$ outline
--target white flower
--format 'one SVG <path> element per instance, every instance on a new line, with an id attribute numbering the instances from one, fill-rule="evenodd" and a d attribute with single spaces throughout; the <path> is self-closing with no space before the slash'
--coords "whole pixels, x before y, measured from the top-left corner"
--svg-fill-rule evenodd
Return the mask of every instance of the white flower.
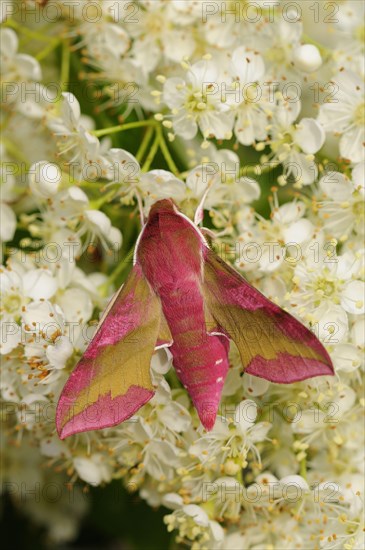
<path id="1" fill-rule="evenodd" d="M 151 367 L 152 371 L 159 375 L 165 375 L 170 369 L 172 365 L 172 355 L 168 348 L 163 348 L 154 353 L 151 360 Z"/>
<path id="2" fill-rule="evenodd" d="M 18 272 L 12 269 L 2 267 L 0 274 L 0 282 L 2 298 L 1 313 L 1 326 L 2 332 L 1 351 L 2 355 L 8 353 L 20 343 L 22 336 L 22 332 L 19 323 L 24 317 L 27 305 L 32 300 L 47 300 L 55 294 L 57 287 L 57 283 L 49 271 L 42 269 L 32 269 L 28 271 L 22 269 Z"/>
<path id="3" fill-rule="evenodd" d="M 93 307 L 90 297 L 86 291 L 80 288 L 69 288 L 64 290 L 58 298 L 58 304 L 64 312 L 66 320 L 71 323 L 77 323 L 82 326 L 84 324 L 91 318 Z"/>
<path id="4" fill-rule="evenodd" d="M 64 316 L 62 311 L 58 305 L 53 305 L 49 300 L 36 300 L 27 305 L 22 315 L 22 339 L 24 343 L 24 354 L 30 361 L 39 359 L 43 361 L 47 364 L 46 357 L 47 346 L 55 342 L 59 336 L 64 335 L 65 331 Z"/>
<path id="5" fill-rule="evenodd" d="M 365 283 L 360 280 L 360 275 L 363 268 L 363 255 L 355 256 L 352 252 L 347 252 L 342 255 L 328 258 L 327 256 L 317 257 L 312 257 L 308 250 L 308 255 L 304 262 L 299 262 L 296 267 L 294 281 L 296 287 L 292 293 L 292 298 L 298 306 L 304 305 L 307 307 L 311 304 L 315 307 L 325 304 L 339 304 L 346 312 L 357 315 L 364 313 L 365 309 L 364 300 Z"/>
<path id="6" fill-rule="evenodd" d="M 355 518 L 361 514 L 364 506 L 363 502 L 364 490 L 364 476 L 360 474 L 356 473 L 349 476 L 346 473 L 346 476 L 340 476 L 343 478 L 339 480 L 340 486 L 339 491 L 346 501 L 350 503 L 350 514 L 352 518 Z"/>
<path id="7" fill-rule="evenodd" d="M 365 348 L 365 317 L 363 316 L 358 316 L 358 315 L 353 318 L 352 322 L 351 333 L 351 338 L 354 344 L 361 348 Z"/>
<path id="8" fill-rule="evenodd" d="M 172 511 L 165 519 L 169 531 L 175 530 L 176 543 L 197 550 L 288 550 L 317 547 L 326 550 L 363 548 L 363 450 L 364 446 L 362 381 L 365 325 L 363 247 L 364 228 L 363 97 L 363 3 L 343 0 L 338 6 L 262 0 L 251 2 L 188 0 L 107 0 L 62 2 L 57 1 L 57 22 L 46 21 L 51 5 L 36 9 L 41 21 L 35 26 L 25 17 L 35 2 L 22 5 L 0 32 L 4 107 L 2 156 L 1 237 L 12 245 L 4 246 L 8 267 L 0 271 L 3 370 L 0 383 L 5 429 L 0 431 L 4 451 L 5 483 L 40 485 L 41 503 L 29 498 L 22 508 L 56 545 L 75 537 L 85 502 L 74 483 L 78 476 L 83 485 L 102 485 L 118 479 L 153 507 L 165 505 Z M 244 374 L 237 347 L 230 345 L 230 367 L 213 431 L 205 432 L 186 391 L 175 377 L 172 352 L 163 348 L 152 354 L 150 374 L 155 396 L 130 419 L 116 426 L 59 441 L 53 420 L 58 395 L 97 327 L 94 321 L 126 273 L 110 249 L 120 250 L 124 230 L 126 251 L 134 244 L 137 206 L 147 215 L 153 201 L 172 197 L 183 213 L 198 223 L 209 222 L 201 229 L 208 237 L 219 228 L 216 244 L 225 260 L 236 264 L 263 294 L 298 317 L 318 336 L 330 353 L 336 373 L 335 377 L 320 377 L 285 386 Z M 78 100 L 68 91 L 59 99 L 57 78 L 65 79 L 71 53 L 70 77 L 86 78 Z M 174 145 L 160 143 L 158 127 L 141 128 L 155 113 Z M 18 53 L 18 39 L 12 28 L 19 28 L 19 45 L 34 51 L 32 36 L 40 38 L 36 58 Z M 259 199 L 276 182 L 288 186 L 269 197 L 269 211 Z M 136 120 L 142 141 L 138 144 L 122 126 Z M 181 174 L 161 169 L 160 158 L 170 166 L 166 146 Z M 94 129 L 118 125 L 100 142 Z M 55 484 L 63 490 L 61 498 L 49 505 Z M 53 55 L 60 30 L 65 38 L 59 55 Z M 335 102 L 321 105 L 316 121 L 312 112 L 323 97 Z M 41 65 L 46 68 L 47 87 L 40 83 Z M 155 135 L 153 163 L 147 140 Z M 343 158 L 336 169 L 331 166 L 339 152 Z M 8 2 L 8 12 L 18 9 L 17 3 Z M 299 195 L 296 189 L 314 183 Z M 26 178 L 24 166 L 32 166 Z"/>
<path id="9" fill-rule="evenodd" d="M 364 53 L 364 27 L 363 23 L 364 15 L 364 6 L 363 2 L 351 1 L 347 1 L 338 5 L 338 12 L 330 33 L 335 40 L 330 44 L 334 46 L 333 56 L 333 60 L 335 64 L 335 69 L 348 68 L 359 74 L 364 74 L 364 65 L 363 61 Z"/>
<path id="10" fill-rule="evenodd" d="M 317 176 L 318 171 L 316 163 L 314 161 L 314 154 L 318 152 L 324 144 L 325 138 L 325 133 L 322 127 L 315 119 L 309 118 L 303 118 L 299 122 L 294 123 L 298 116 L 301 106 L 299 100 L 291 101 L 284 101 L 282 95 L 277 93 L 278 100 L 274 109 L 269 131 L 271 138 L 269 142 L 272 152 L 268 157 L 263 157 L 263 162 L 282 163 L 284 168 L 284 173 L 279 179 L 279 183 L 284 185 L 290 177 L 294 180 L 296 187 L 300 187 L 314 182 Z"/>
<path id="11" fill-rule="evenodd" d="M 253 451 L 258 458 L 259 456 L 255 443 L 265 440 L 267 433 L 271 426 L 268 422 L 259 422 L 255 423 L 257 416 L 257 406 L 255 402 L 251 400 L 245 400 L 232 410 L 232 406 L 226 406 L 222 409 L 229 414 L 225 417 L 218 417 L 212 431 L 204 435 L 190 446 L 189 451 L 190 455 L 197 457 L 202 464 L 209 465 L 209 463 L 216 462 L 223 465 L 229 460 L 233 459 L 241 468 L 247 466 L 246 458 L 249 450 Z M 231 413 L 235 419 L 230 418 Z"/>
<path id="12" fill-rule="evenodd" d="M 177 508 L 173 513 L 164 517 L 164 521 L 167 525 L 168 532 L 175 529 L 179 529 L 179 536 L 190 541 L 196 541 L 192 546 L 192 549 L 204 548 L 207 543 L 209 548 L 218 548 L 224 537 L 224 533 L 222 527 L 216 522 L 210 520 L 208 514 L 200 506 L 193 504 L 188 504 Z"/>
<path id="13" fill-rule="evenodd" d="M 240 159 L 234 152 L 227 149 L 216 150 L 213 144 L 209 144 L 203 164 L 199 164 L 187 174 L 186 185 L 187 189 L 186 198 L 190 203 L 192 200 L 195 207 L 199 204 L 205 193 L 209 190 L 204 202 L 204 209 L 210 210 L 216 226 L 224 224 L 225 218 L 222 212 L 223 208 L 239 207 L 241 211 L 246 203 L 247 205 L 260 197 L 260 188 L 257 182 L 252 178 L 240 176 Z M 220 206 L 222 209 L 215 208 Z"/>
<path id="14" fill-rule="evenodd" d="M 343 371 L 349 373 L 353 372 L 363 365 L 363 354 L 359 348 L 352 344 L 339 344 L 334 347 L 333 356 L 333 361 L 335 368 L 336 372 Z"/>
<path id="15" fill-rule="evenodd" d="M 268 68 L 266 76 L 266 81 L 278 81 L 282 80 L 294 81 L 301 80 L 301 72 L 295 67 L 294 60 L 294 53 L 300 45 L 302 36 L 303 27 L 302 23 L 295 15 L 295 7 L 293 16 L 290 13 L 290 5 L 285 17 L 279 15 L 274 22 L 265 21 L 260 30 L 259 51 L 264 55 L 265 64 Z M 257 39 L 257 32 L 249 34 L 246 43 L 256 49 Z"/>
<path id="16" fill-rule="evenodd" d="M 264 379 L 260 378 L 247 374 L 243 375 L 243 386 L 248 395 L 254 397 L 263 395 L 266 392 L 270 385 L 270 382 Z"/>
<path id="17" fill-rule="evenodd" d="M 145 9 L 139 11 L 138 24 L 129 24 L 128 29 L 134 39 L 134 43 L 132 53 L 133 58 L 138 66 L 142 67 L 146 73 L 153 71 L 162 57 L 167 61 L 179 62 L 192 55 L 195 49 L 195 41 L 190 26 L 180 26 L 181 19 L 180 13 L 176 13 L 173 6 L 169 6 L 169 3 L 154 1 L 152 2 L 145 2 Z"/>
<path id="18" fill-rule="evenodd" d="M 163 504 L 170 509 L 174 510 L 179 508 L 182 507 L 183 503 L 183 498 L 179 495 L 175 493 L 168 493 L 163 496 Z"/>
<path id="19" fill-rule="evenodd" d="M 35 269 L 33 270 L 27 271 L 23 277 L 23 284 L 24 294 L 34 300 L 38 300 L 42 299 L 46 300 L 51 298 L 57 290 L 57 283 L 50 272 L 45 269 Z"/>
<path id="20" fill-rule="evenodd" d="M 164 377 L 155 373 L 152 373 L 153 382 L 157 387 L 156 393 L 149 403 L 153 408 L 152 412 L 149 413 L 149 418 L 153 418 L 155 423 L 160 423 L 161 429 L 168 435 L 168 430 L 174 433 L 184 432 L 188 430 L 192 422 L 191 417 L 186 407 L 177 401 L 173 400 L 170 388 Z M 151 366 L 154 370 L 156 367 L 156 361 L 152 361 Z M 170 366 L 170 362 L 168 361 L 166 366 Z M 161 366 L 159 368 L 161 371 Z"/>
<path id="21" fill-rule="evenodd" d="M 333 79 L 334 84 L 338 87 L 334 98 L 331 102 L 323 104 L 320 109 L 318 120 L 327 132 L 333 132 L 340 137 L 340 155 L 354 163 L 358 163 L 364 160 L 365 124 L 365 109 L 364 84 L 361 78 L 356 74 L 351 71 L 344 70 L 336 75 Z"/>
<path id="22" fill-rule="evenodd" d="M 105 249 L 119 250 L 122 242 L 122 235 L 119 229 L 114 227 L 106 214 L 90 205 L 88 196 L 80 187 L 71 186 L 65 191 L 60 191 L 49 200 L 43 213 L 41 222 L 37 221 L 29 227 L 33 236 L 41 236 L 47 240 L 49 245 L 53 242 L 56 246 L 61 239 L 60 246 L 64 249 L 65 255 L 70 255 L 70 248 L 75 256 L 82 238 L 86 239 L 82 249 L 94 244 L 98 239 Z M 71 242 L 66 251 L 65 243 Z"/>
<path id="23" fill-rule="evenodd" d="M 59 336 L 61 337 L 57 338 L 54 345 L 50 345 L 47 347 L 46 354 L 49 361 L 52 366 L 57 369 L 63 368 L 65 366 L 66 362 L 73 353 L 73 348 L 71 343 L 68 338 L 64 336 Z"/>
<path id="24" fill-rule="evenodd" d="M 69 457 L 71 454 L 67 446 L 67 444 L 59 439 L 55 433 L 54 435 L 46 439 L 41 441 L 40 448 L 42 455 L 48 457 L 55 457 L 63 455 Z"/>
<path id="25" fill-rule="evenodd" d="M 313 154 L 317 152 L 322 146 L 324 142 L 325 138 L 324 132 L 320 126 L 315 119 L 308 118 L 304 118 L 296 125 L 294 133 L 294 140 L 295 144 L 299 146 L 304 153 L 309 154 Z"/>
<path id="26" fill-rule="evenodd" d="M 17 194 L 14 189 L 16 181 L 15 175 L 13 171 L 9 171 L 8 166 L 12 165 L 11 164 L 11 155 L 9 156 L 8 152 L 6 147 L 2 141 L 0 141 L 0 156 L 1 160 L 0 167 L 1 198 L 1 202 L 12 202 L 17 198 Z"/>
<path id="27" fill-rule="evenodd" d="M 163 102 L 170 108 L 174 132 L 185 139 L 191 139 L 196 136 L 198 129 L 202 132 L 204 138 L 214 137 L 218 139 L 229 139 L 232 134 L 234 115 L 229 106 L 221 100 L 221 91 L 217 83 L 219 76 L 218 67 L 211 61 L 200 61 L 188 67 L 185 79 L 178 77 L 168 78 L 164 84 L 162 98 Z"/>
<path id="28" fill-rule="evenodd" d="M 57 193 L 61 179 L 61 173 L 60 169 L 56 164 L 50 163 L 47 161 L 39 161 L 31 166 L 28 173 L 30 190 L 36 195 L 44 199 L 53 196 Z"/>
<path id="29" fill-rule="evenodd" d="M 220 0 L 211 6 L 205 5 L 203 1 L 196 4 L 200 9 L 200 17 L 202 20 L 199 30 L 202 32 L 205 39 L 209 45 L 222 49 L 229 50 L 236 42 L 239 37 L 240 27 L 242 25 L 237 25 L 235 10 L 235 5 L 228 4 L 221 0 Z M 229 8 L 231 8 L 231 13 L 229 13 Z"/>
<path id="30" fill-rule="evenodd" d="M 171 436 L 163 423 L 158 423 L 150 422 L 149 415 L 144 416 L 143 411 L 152 411 L 149 403 L 146 409 L 142 409 L 142 414 L 137 415 L 118 429 L 113 430 L 113 442 L 110 447 L 118 451 L 118 459 L 123 463 L 132 466 L 141 463 L 135 470 L 131 481 L 140 484 L 143 477 L 147 474 L 153 479 L 158 482 L 170 482 L 174 477 L 175 469 L 179 466 L 181 458 L 181 450 L 177 447 L 175 438 Z M 184 409 L 180 408 L 180 411 L 175 409 L 172 414 L 178 414 Z M 183 412 L 187 417 L 187 411 Z M 159 412 L 156 417 L 159 418 Z"/>
<path id="31" fill-rule="evenodd" d="M 365 190 L 365 183 L 364 179 L 365 167 L 365 163 L 363 162 L 356 165 L 352 171 L 352 178 L 351 180 L 343 174 L 339 172 L 329 172 L 320 179 L 320 188 L 324 195 L 319 202 L 319 215 L 325 222 L 325 230 L 331 236 L 339 238 L 343 241 L 349 238 L 353 230 L 362 235 L 364 234 Z"/>
<path id="32" fill-rule="evenodd" d="M 104 19 L 100 18 L 97 25 L 84 19 L 78 29 L 78 33 L 83 36 L 83 42 L 86 46 L 90 55 L 96 59 L 101 59 L 110 49 L 119 57 L 123 56 L 128 50 L 130 46 L 130 38 L 124 29 L 120 26 Z M 119 9 L 111 10 L 110 11 L 110 16 L 114 12 L 117 16 Z M 113 4 L 117 9 L 117 3 Z"/>
<path id="33" fill-rule="evenodd" d="M 317 70 L 322 64 L 322 59 L 319 51 L 317 47 L 311 44 L 304 44 L 296 48 L 293 53 L 293 60 L 296 67 L 301 71 L 306 73 L 310 73 Z"/>
<path id="34" fill-rule="evenodd" d="M 285 260 L 289 264 L 294 264 L 299 260 L 309 244 L 315 233 L 315 229 L 312 223 L 305 217 L 305 204 L 300 201 L 295 201 L 279 206 L 276 195 L 275 196 L 270 220 L 259 217 L 257 224 L 251 227 L 249 231 L 242 233 L 238 238 L 240 245 L 239 250 L 240 254 L 236 262 L 237 267 L 249 271 L 253 271 L 259 268 L 262 273 L 271 273 L 277 270 Z M 249 251 L 252 244 L 254 251 Z"/>
<path id="35" fill-rule="evenodd" d="M 6 85 L 4 89 L 5 95 L 4 99 L 6 103 L 15 105 L 21 108 L 23 100 L 25 88 L 28 83 L 41 80 L 42 76 L 41 68 L 39 62 L 30 55 L 17 53 L 18 49 L 18 38 L 15 32 L 9 28 L 2 28 L 0 31 L 0 58 L 1 76 L 2 80 Z"/>
<path id="36" fill-rule="evenodd" d="M 75 469 L 80 478 L 91 485 L 95 486 L 99 485 L 103 482 L 109 482 L 111 479 L 111 475 L 112 471 L 111 466 L 106 459 L 106 457 L 99 453 L 95 453 L 88 457 L 82 457 L 82 456 L 74 458 L 73 463 Z"/>
<path id="37" fill-rule="evenodd" d="M 11 207 L 4 202 L 0 201 L 0 241 L 5 242 L 11 241 L 13 239 L 16 229 L 17 222 L 15 214 Z"/>
<path id="38" fill-rule="evenodd" d="M 306 314 L 312 325 L 312 329 L 321 342 L 328 345 L 333 345 L 343 341 L 348 336 L 348 316 L 341 306 L 323 302 L 315 310 L 312 314 Z"/>
<path id="39" fill-rule="evenodd" d="M 307 437 L 302 440 L 303 442 L 310 441 L 316 438 L 321 438 L 326 437 L 326 433 L 331 434 L 331 438 L 335 440 L 335 444 L 337 438 L 351 437 L 352 434 L 346 433 L 346 423 L 351 424 L 352 420 L 351 410 L 354 405 L 356 398 L 354 390 L 345 384 L 337 383 L 323 392 L 319 393 L 316 406 L 302 412 L 300 416 L 296 422 L 292 424 L 293 432 L 297 434 L 307 434 Z M 335 432 L 333 426 L 337 426 Z"/>
<path id="40" fill-rule="evenodd" d="M 269 87 L 263 85 L 263 78 L 265 70 L 263 58 L 257 52 L 243 46 L 241 46 L 234 51 L 232 55 L 232 65 L 231 72 L 233 80 L 232 88 L 227 95 L 227 100 L 232 106 L 236 113 L 236 120 L 234 130 L 235 135 L 239 142 L 244 145 L 251 145 L 257 141 L 264 141 L 267 137 L 267 129 L 272 106 L 269 100 Z"/>
<path id="41" fill-rule="evenodd" d="M 283 487 L 288 488 L 292 487 L 294 489 L 295 493 L 298 488 L 300 496 L 304 493 L 309 493 L 309 487 L 307 482 L 302 476 L 298 475 L 290 475 L 284 477 L 280 479 L 280 483 Z M 290 498 L 290 491 L 285 494 Z"/>
<path id="42" fill-rule="evenodd" d="M 230 521 L 238 521 L 243 501 L 243 486 L 238 480 L 233 477 L 224 476 L 216 479 L 212 485 L 212 494 L 210 494 L 209 504 L 214 504 L 214 516 L 220 518 L 224 518 Z"/>
<path id="43" fill-rule="evenodd" d="M 63 92 L 62 97 L 60 115 L 54 118 L 49 115 L 48 122 L 48 126 L 57 137 L 60 155 L 67 155 L 70 172 L 72 177 L 76 179 L 93 180 L 101 178 L 106 175 L 106 159 L 101 155 L 99 139 L 87 130 L 84 117 L 82 117 L 79 103 L 75 96 L 68 92 Z"/>
<path id="44" fill-rule="evenodd" d="M 186 190 L 184 183 L 179 179 L 169 172 L 164 170 L 152 170 L 147 173 L 141 175 L 140 182 L 140 188 L 147 212 L 151 205 L 158 200 L 166 198 L 173 198 L 178 203 L 184 199 Z"/>
<path id="45" fill-rule="evenodd" d="M 111 182 L 111 184 L 116 183 L 120 183 L 121 187 L 120 192 L 123 203 L 127 204 L 135 199 L 135 192 L 138 188 L 140 180 L 140 167 L 138 162 L 134 156 L 125 150 L 117 148 L 110 148 L 106 156 L 107 160 L 111 162 L 108 168 L 108 178 Z"/>

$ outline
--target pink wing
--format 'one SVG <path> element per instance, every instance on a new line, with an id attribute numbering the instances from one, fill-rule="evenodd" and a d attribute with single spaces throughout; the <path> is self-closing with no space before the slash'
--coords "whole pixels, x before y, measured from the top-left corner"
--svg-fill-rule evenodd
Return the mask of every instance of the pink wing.
<path id="1" fill-rule="evenodd" d="M 292 316 L 268 300 L 212 251 L 207 249 L 205 253 L 205 267 L 203 289 L 207 308 L 219 326 L 235 343 L 238 347 L 245 372 L 278 383 L 290 383 L 321 375 L 333 375 L 334 373 L 330 357 L 315 335 Z"/>
<path id="2" fill-rule="evenodd" d="M 138 409 L 152 398 L 154 391 L 150 376 L 150 363 L 157 341 L 164 343 L 172 339 L 166 323 L 163 319 L 160 301 L 144 277 L 138 264 L 133 268 L 124 285 L 110 304 L 92 341 L 65 385 L 58 403 L 56 415 L 57 430 L 61 438 L 80 432 L 113 426 L 131 417 Z"/>

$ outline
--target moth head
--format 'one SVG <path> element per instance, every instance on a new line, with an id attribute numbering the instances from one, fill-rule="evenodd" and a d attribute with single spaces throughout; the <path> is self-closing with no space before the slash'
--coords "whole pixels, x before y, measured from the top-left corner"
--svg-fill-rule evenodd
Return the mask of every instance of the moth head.
<path id="1" fill-rule="evenodd" d="M 160 215 L 161 214 L 167 213 L 176 212 L 176 206 L 173 200 L 169 198 L 167 199 L 162 199 L 157 201 L 152 205 L 149 213 L 148 220 L 150 221 L 155 217 Z"/>

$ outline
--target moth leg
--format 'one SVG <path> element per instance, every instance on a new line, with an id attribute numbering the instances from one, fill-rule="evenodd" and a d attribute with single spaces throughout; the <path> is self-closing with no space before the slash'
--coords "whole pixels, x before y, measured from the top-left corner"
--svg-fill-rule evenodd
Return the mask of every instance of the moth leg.
<path id="1" fill-rule="evenodd" d="M 229 227 L 224 229 L 224 230 L 217 232 L 215 232 L 209 228 L 203 227 L 200 229 L 204 236 L 205 235 L 206 235 L 211 238 L 214 239 L 227 235 L 230 235 L 231 233 L 231 228 Z"/>

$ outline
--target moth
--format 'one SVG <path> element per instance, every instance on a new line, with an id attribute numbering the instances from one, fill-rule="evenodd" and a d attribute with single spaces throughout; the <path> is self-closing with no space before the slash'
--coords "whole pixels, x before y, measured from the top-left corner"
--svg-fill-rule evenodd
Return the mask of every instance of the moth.
<path id="1" fill-rule="evenodd" d="M 153 204 L 136 244 L 132 269 L 125 283 L 110 303 L 91 342 L 66 384 L 59 399 L 56 416 L 57 429 L 61 439 L 79 432 L 114 426 L 128 419 L 154 396 L 155 390 L 150 377 L 150 362 L 155 350 L 164 347 L 169 348 L 178 378 L 187 390 L 205 429 L 211 431 L 215 422 L 224 383 L 229 367 L 228 351 L 231 340 L 237 345 L 245 372 L 278 383 L 286 384 L 321 375 L 333 375 L 333 367 L 328 353 L 313 333 L 292 316 L 266 298 L 213 251 L 199 227 L 180 211 L 171 199 L 163 199 Z"/>

